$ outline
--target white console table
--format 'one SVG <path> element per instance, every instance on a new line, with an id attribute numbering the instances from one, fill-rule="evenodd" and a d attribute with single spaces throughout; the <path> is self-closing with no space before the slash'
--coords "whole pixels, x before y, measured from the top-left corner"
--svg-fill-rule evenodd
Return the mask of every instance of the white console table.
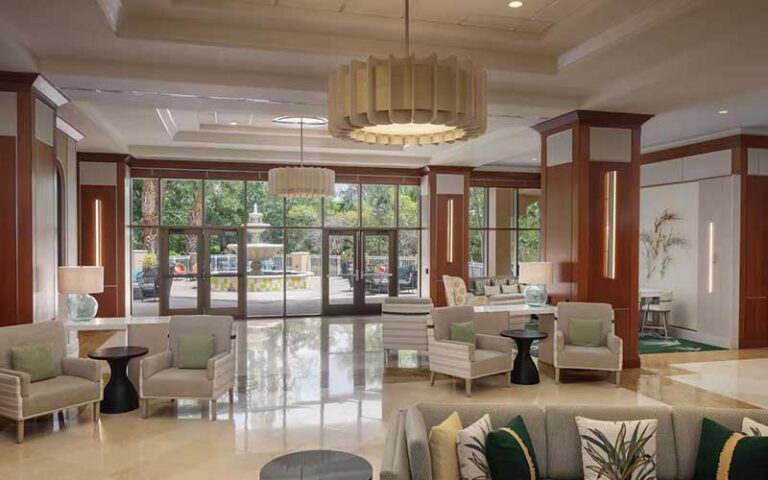
<path id="1" fill-rule="evenodd" d="M 556 307 L 552 305 L 546 305 L 538 307 L 532 307 L 525 304 L 513 304 L 507 305 L 501 304 L 499 305 L 489 304 L 487 305 L 482 305 L 474 306 L 475 312 L 481 313 L 484 312 L 509 312 L 511 317 L 537 315 L 556 315 L 557 311 Z"/>

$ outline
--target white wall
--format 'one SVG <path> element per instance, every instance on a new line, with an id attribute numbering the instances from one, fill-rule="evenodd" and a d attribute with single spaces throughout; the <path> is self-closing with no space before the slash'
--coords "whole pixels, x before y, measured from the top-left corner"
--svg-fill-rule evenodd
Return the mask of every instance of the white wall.
<path id="1" fill-rule="evenodd" d="M 640 282 L 641 286 L 673 289 L 675 300 L 674 310 L 670 322 L 673 336 L 727 348 L 738 348 L 738 291 L 740 208 L 740 181 L 738 176 L 730 175 L 730 150 L 661 162 L 643 166 L 641 197 L 641 230 L 650 228 L 655 217 L 666 208 L 682 217 L 682 221 L 674 222 L 674 229 L 690 243 L 687 249 L 673 249 L 673 259 L 664 278 L 656 276 L 648 281 L 641 251 Z M 710 256 L 709 223 L 713 225 L 713 240 Z M 710 269 L 712 274 L 712 292 L 709 283 Z"/>
<path id="2" fill-rule="evenodd" d="M 679 216 L 681 220 L 668 223 L 673 232 L 688 242 L 688 247 L 672 247 L 670 251 L 671 261 L 662 277 L 659 266 L 655 272 L 649 279 L 644 256 L 644 249 L 642 241 L 640 247 L 640 287 L 669 289 L 674 292 L 674 308 L 669 321 L 671 325 L 693 330 L 697 329 L 698 318 L 697 313 L 698 306 L 697 297 L 699 272 L 698 271 L 699 207 L 699 182 L 676 184 L 641 188 L 640 231 L 653 231 L 655 219 L 666 210 Z"/>

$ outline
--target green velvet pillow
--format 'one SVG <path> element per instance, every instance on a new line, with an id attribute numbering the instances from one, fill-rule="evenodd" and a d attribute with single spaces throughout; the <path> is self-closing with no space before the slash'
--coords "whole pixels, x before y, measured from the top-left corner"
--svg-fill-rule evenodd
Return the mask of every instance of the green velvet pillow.
<path id="1" fill-rule="evenodd" d="M 490 470 L 490 477 L 494 480 L 539 480 L 539 469 L 533 445 L 524 422 L 521 416 L 516 416 L 506 427 L 490 432 L 486 438 L 485 450 Z"/>
<path id="2" fill-rule="evenodd" d="M 451 324 L 450 331 L 450 336 L 451 340 L 456 341 L 468 343 L 475 345 L 475 337 L 474 324 L 471 320 L 470 322 L 456 323 Z"/>
<path id="3" fill-rule="evenodd" d="M 569 343 L 576 346 L 593 347 L 598 347 L 602 345 L 602 321 L 598 319 L 589 319 L 571 318 L 569 322 Z"/>
<path id="4" fill-rule="evenodd" d="M 768 437 L 752 437 L 733 431 L 726 427 L 705 417 L 702 423 L 694 480 L 714 480 L 722 478 L 736 480 L 768 479 Z"/>
<path id="5" fill-rule="evenodd" d="M 214 356 L 215 350 L 215 337 L 210 335 L 180 335 L 178 342 L 178 368 L 183 369 L 206 369 L 208 359 Z"/>
<path id="6" fill-rule="evenodd" d="M 53 353 L 54 348 L 52 343 L 44 343 L 13 347 L 10 348 L 11 356 L 12 369 L 28 373 L 32 382 L 48 379 L 56 376 L 56 372 Z"/>

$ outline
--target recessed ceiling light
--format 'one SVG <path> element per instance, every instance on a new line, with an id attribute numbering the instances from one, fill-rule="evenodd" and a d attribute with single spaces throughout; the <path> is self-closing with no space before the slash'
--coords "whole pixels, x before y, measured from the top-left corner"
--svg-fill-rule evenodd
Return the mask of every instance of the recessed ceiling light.
<path id="1" fill-rule="evenodd" d="M 719 109 L 718 114 L 728 114 L 729 112 L 728 110 L 722 109 L 724 110 L 720 110 Z"/>
<path id="2" fill-rule="evenodd" d="M 236 126 L 238 123 L 236 121 L 233 121 L 229 122 L 229 125 Z"/>
<path id="3" fill-rule="evenodd" d="M 327 118 L 319 116 L 278 116 L 273 119 L 273 122 L 278 124 L 285 125 L 300 125 L 302 124 L 306 126 L 325 126 L 328 122 Z"/>
<path id="4" fill-rule="evenodd" d="M 514 8 L 519 8 L 523 6 L 523 2 L 521 1 L 512 1 L 509 3 L 509 7 Z"/>
<path id="5" fill-rule="evenodd" d="M 533 159 L 532 157 L 532 161 L 536 162 L 537 160 L 538 159 L 534 157 Z"/>

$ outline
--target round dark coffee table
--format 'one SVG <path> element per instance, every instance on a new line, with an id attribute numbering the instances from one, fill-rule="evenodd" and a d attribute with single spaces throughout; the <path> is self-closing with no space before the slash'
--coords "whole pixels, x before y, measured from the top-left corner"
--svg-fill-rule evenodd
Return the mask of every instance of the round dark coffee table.
<path id="1" fill-rule="evenodd" d="M 505 330 L 500 333 L 501 336 L 514 339 L 517 345 L 517 354 L 514 363 L 511 379 L 511 383 L 525 385 L 531 385 L 540 383 L 540 379 L 538 370 L 530 355 L 530 348 L 533 341 L 547 338 L 547 333 L 533 330 Z"/>
<path id="2" fill-rule="evenodd" d="M 275 458 L 268 463 L 260 470 L 260 480 L 372 480 L 372 467 L 369 462 L 359 456 L 346 452 L 327 450 L 310 450 L 291 453 Z"/>
<path id="3" fill-rule="evenodd" d="M 110 364 L 111 374 L 109 381 L 105 387 L 100 407 L 101 412 L 109 414 L 127 412 L 137 409 L 139 404 L 136 390 L 127 375 L 127 365 L 130 360 L 148 354 L 148 348 L 136 346 L 124 346 L 122 347 L 111 347 L 98 349 L 88 354 L 89 358 L 106 361 Z"/>

